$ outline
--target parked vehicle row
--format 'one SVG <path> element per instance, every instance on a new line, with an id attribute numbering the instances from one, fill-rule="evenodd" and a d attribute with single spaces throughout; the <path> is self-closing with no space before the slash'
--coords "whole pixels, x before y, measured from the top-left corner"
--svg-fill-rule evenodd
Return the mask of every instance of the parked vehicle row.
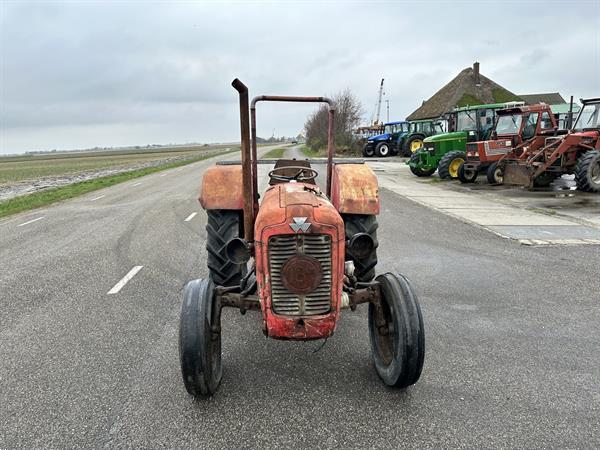
<path id="1" fill-rule="evenodd" d="M 581 191 L 600 192 L 600 98 L 581 100 L 583 105 L 571 129 L 560 129 L 554 112 L 550 106 L 542 103 L 534 105 L 512 104 L 481 105 L 465 108 L 456 109 L 456 126 L 459 131 L 437 135 L 425 139 L 423 148 L 414 153 L 408 163 L 411 171 L 419 177 L 430 176 L 437 170 L 440 178 L 458 179 L 463 183 L 473 183 L 480 173 L 485 173 L 489 184 L 503 184 L 518 185 L 531 188 L 548 186 L 555 179 L 565 174 L 574 174 L 577 187 Z"/>
<path id="2" fill-rule="evenodd" d="M 445 120 L 440 118 L 431 120 L 403 121 L 385 123 L 383 133 L 374 136 L 368 137 L 363 149 L 363 155 L 367 157 L 375 156 L 384 157 L 395 155 L 409 156 L 423 146 L 423 142 L 427 137 L 442 133 L 446 130 L 446 126 Z"/>

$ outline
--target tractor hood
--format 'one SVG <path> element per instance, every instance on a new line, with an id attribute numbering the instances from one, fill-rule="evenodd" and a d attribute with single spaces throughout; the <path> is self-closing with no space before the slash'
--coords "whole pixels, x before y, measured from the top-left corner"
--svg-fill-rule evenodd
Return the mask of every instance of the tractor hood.
<path id="1" fill-rule="evenodd" d="M 389 133 L 385 133 L 383 134 L 370 137 L 369 137 L 367 141 L 370 142 L 386 141 L 386 140 L 390 139 L 390 135 Z"/>
<path id="2" fill-rule="evenodd" d="M 463 139 L 467 137 L 467 131 L 460 131 L 458 132 L 444 133 L 428 137 L 424 139 L 424 143 L 435 142 L 439 142 L 447 140 L 452 140 Z"/>

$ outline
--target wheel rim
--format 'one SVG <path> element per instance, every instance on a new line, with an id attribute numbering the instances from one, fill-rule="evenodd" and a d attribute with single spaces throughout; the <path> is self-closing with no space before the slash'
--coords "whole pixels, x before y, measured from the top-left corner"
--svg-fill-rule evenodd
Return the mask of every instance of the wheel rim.
<path id="1" fill-rule="evenodd" d="M 382 156 L 386 156 L 387 155 L 389 151 L 389 147 L 386 145 L 382 145 L 380 148 L 380 153 Z"/>
<path id="2" fill-rule="evenodd" d="M 463 158 L 456 158 L 451 161 L 451 162 L 449 166 L 449 170 L 448 170 L 451 177 L 456 178 L 458 175 L 458 170 L 461 165 L 465 162 Z"/>
<path id="3" fill-rule="evenodd" d="M 382 298 L 380 303 L 383 317 L 385 320 L 384 328 L 387 328 L 387 333 L 383 334 L 379 326 L 376 329 L 376 343 L 379 355 L 382 361 L 385 365 L 389 365 L 392 361 L 396 352 L 396 341 L 395 337 L 396 331 L 394 327 L 394 323 L 391 309 L 387 302 Z"/>
<path id="4" fill-rule="evenodd" d="M 423 146 L 423 141 L 419 139 L 416 139 L 411 143 L 410 148 L 411 153 L 415 153 L 417 150 Z"/>
<path id="5" fill-rule="evenodd" d="M 591 177 L 592 181 L 596 184 L 600 184 L 600 158 L 592 165 L 591 170 Z"/>
<path id="6" fill-rule="evenodd" d="M 503 176 L 502 171 L 500 168 L 496 168 L 496 169 L 494 172 L 494 180 L 498 183 L 500 184 L 503 183 Z"/>
<path id="7" fill-rule="evenodd" d="M 476 176 L 477 172 L 473 170 L 465 170 L 465 175 L 468 180 L 473 180 Z"/>

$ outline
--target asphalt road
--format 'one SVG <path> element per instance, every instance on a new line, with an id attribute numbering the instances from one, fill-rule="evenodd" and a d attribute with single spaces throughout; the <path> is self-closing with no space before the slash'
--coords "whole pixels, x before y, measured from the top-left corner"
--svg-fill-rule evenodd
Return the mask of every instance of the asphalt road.
<path id="1" fill-rule="evenodd" d="M 234 448 L 257 447 L 340 447 L 344 448 L 509 447 L 599 448 L 600 444 L 600 260 L 598 246 L 526 247 L 420 206 L 383 189 L 380 223 L 380 270 L 406 273 L 419 293 L 425 319 L 427 355 L 421 381 L 405 391 L 388 389 L 380 382 L 370 361 L 366 311 L 344 312 L 335 335 L 318 351 L 321 344 L 272 341 L 262 335 L 258 313 L 225 312 L 223 320 L 224 379 L 216 397 L 196 402 L 186 394 L 180 377 L 177 344 L 178 318 L 183 286 L 190 279 L 207 276 L 204 242 L 206 216 L 196 201 L 201 174 L 213 162 L 209 160 L 159 174 L 155 174 L 0 222 L 0 448 L 131 447 Z M 107 294 L 134 266 L 143 266 L 117 294 Z"/>

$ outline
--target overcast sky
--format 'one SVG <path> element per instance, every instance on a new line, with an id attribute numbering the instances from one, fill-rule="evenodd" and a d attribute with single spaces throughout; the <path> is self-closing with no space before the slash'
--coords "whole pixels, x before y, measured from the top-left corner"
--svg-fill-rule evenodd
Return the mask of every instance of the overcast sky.
<path id="1" fill-rule="evenodd" d="M 237 76 L 249 86 L 250 94 L 327 95 L 349 87 L 363 103 L 366 121 L 373 115 L 380 78 L 385 77 L 385 92 L 390 104 L 390 119 L 403 119 L 459 72 L 476 60 L 481 63 L 481 73 L 517 94 L 558 91 L 565 97 L 600 97 L 600 0 L 562 1 L 344 2 L 107 2 L 0 2 L 0 153 L 138 144 L 233 141 L 240 139 L 237 94 L 229 84 Z M 299 134 L 312 105 L 258 105 L 258 136 Z"/>

